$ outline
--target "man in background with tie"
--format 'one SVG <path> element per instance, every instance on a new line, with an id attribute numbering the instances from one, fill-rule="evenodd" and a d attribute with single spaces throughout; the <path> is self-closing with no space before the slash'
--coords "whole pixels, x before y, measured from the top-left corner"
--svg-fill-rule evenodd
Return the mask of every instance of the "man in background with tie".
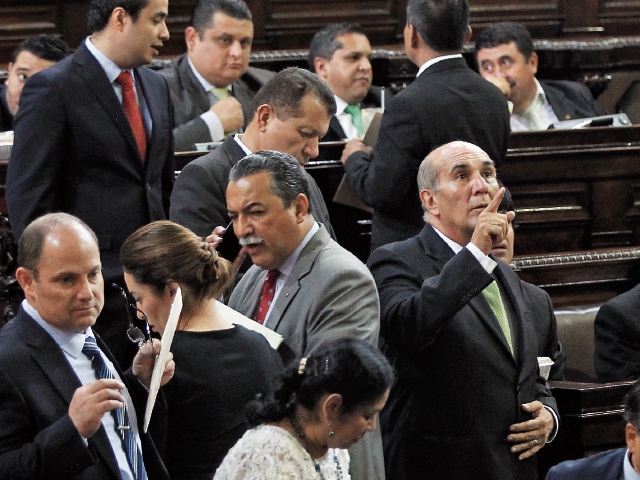
<path id="1" fill-rule="evenodd" d="M 229 306 L 281 334 L 285 339 L 279 350 L 285 366 L 296 359 L 310 355 L 323 345 L 341 337 L 355 337 L 376 345 L 378 340 L 379 320 L 378 298 L 371 274 L 358 259 L 331 239 L 325 227 L 317 223 L 309 210 L 309 194 L 308 181 L 302 166 L 289 154 L 272 151 L 262 151 L 250 155 L 239 161 L 232 168 L 226 193 L 228 213 L 233 222 L 235 233 L 254 263 L 233 291 Z M 380 436 L 378 428 L 351 448 L 351 475 L 354 480 L 371 480 L 384 479 Z"/>
<path id="2" fill-rule="evenodd" d="M 249 63 L 253 36 L 252 14 L 243 0 L 199 0 L 194 9 L 190 24 L 185 31 L 186 53 L 173 60 L 168 67 L 161 72 L 169 84 L 174 111 L 174 135 L 176 151 L 195 150 L 195 143 L 221 141 L 229 134 L 244 128 L 251 114 L 251 104 L 256 92 L 274 73 L 265 70 L 249 67 Z"/>
<path id="3" fill-rule="evenodd" d="M 168 475 L 149 436 L 141 431 L 144 409 L 136 410 L 133 395 L 138 395 L 138 402 L 142 407 L 147 393 L 139 381 L 148 388 L 159 344 L 144 344 L 135 358 L 133 369 L 124 374 L 92 327 L 102 308 L 104 284 L 97 238 L 87 225 L 75 217 L 62 213 L 54 213 L 39 218 L 26 228 L 20 239 L 17 278 L 26 296 L 17 316 L 0 331 L 0 478 L 32 480 L 54 478 L 93 480 L 120 478 L 124 480 L 169 479 Z M 174 362 L 170 358 L 165 367 L 163 384 L 173 376 Z"/>
<path id="4" fill-rule="evenodd" d="M 598 116 L 607 114 L 603 107 L 594 100 L 588 88 L 583 83 L 568 81 L 539 81 L 534 77 L 537 72 L 538 58 L 534 50 L 532 38 L 524 25 L 513 22 L 499 22 L 482 31 L 476 41 L 476 53 L 480 74 L 487 80 L 497 85 L 512 103 L 511 131 L 543 130 L 553 123 L 566 120 Z"/>
<path id="5" fill-rule="evenodd" d="M 308 61 L 311 70 L 326 81 L 334 94 L 337 108 L 336 113 L 332 118 L 327 133 L 322 140 L 329 141 L 350 140 L 363 137 L 372 119 L 376 109 L 383 107 L 382 88 L 378 87 L 371 88 L 373 74 L 370 59 L 372 49 L 368 39 L 360 25 L 349 23 L 329 24 L 314 35 L 310 45 Z"/>
<path id="6" fill-rule="evenodd" d="M 153 60 L 169 36 L 165 21 L 168 11 L 168 0 L 92 0 L 87 18 L 91 34 L 70 57 L 30 78 L 23 90 L 18 114 L 15 120 L 15 139 L 7 175 L 6 197 L 11 225 L 17 238 L 33 219 L 50 212 L 61 211 L 75 215 L 89 225 L 97 235 L 107 288 L 104 308 L 96 327 L 122 367 L 129 366 L 135 352 L 126 340 L 127 316 L 119 291 L 111 286 L 112 281 L 124 286 L 123 271 L 119 261 L 120 248 L 126 238 L 138 228 L 152 221 L 167 218 L 174 175 L 171 106 L 167 85 L 162 76 L 143 66 Z"/>
<path id="7" fill-rule="evenodd" d="M 504 480 L 534 480 L 538 478 L 535 454 L 553 437 L 558 418 L 556 404 L 538 371 L 534 321 L 523 314 L 524 301 L 518 276 L 506 265 L 488 256 L 492 248 L 504 238 L 514 212 L 497 213 L 504 191 L 498 189 L 493 161 L 478 146 L 458 141 L 436 148 L 421 164 L 418 175 L 418 185 L 427 223 L 418 236 L 381 247 L 371 254 L 368 264 L 378 287 L 381 307 L 381 347 L 397 371 L 397 379 L 381 416 L 381 421 L 387 478 L 397 480 L 499 479 Z"/>

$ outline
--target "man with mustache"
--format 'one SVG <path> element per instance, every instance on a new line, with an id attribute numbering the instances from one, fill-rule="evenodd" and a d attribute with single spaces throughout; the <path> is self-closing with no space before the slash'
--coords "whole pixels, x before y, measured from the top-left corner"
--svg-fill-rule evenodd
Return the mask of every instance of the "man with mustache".
<path id="1" fill-rule="evenodd" d="M 300 68 L 290 68 L 282 71 L 267 82 L 254 99 L 251 118 L 244 134 L 231 135 L 214 151 L 189 163 L 181 172 L 176 181 L 171 199 L 170 219 L 190 229 L 200 236 L 208 236 L 218 226 L 229 224 L 225 194 L 231 168 L 244 156 L 260 150 L 276 150 L 290 154 L 303 165 L 318 155 L 318 141 L 325 134 L 335 107 L 333 96 L 325 83 L 314 74 Z M 305 171 L 309 184 L 311 209 L 316 220 L 323 223 L 329 234 L 334 237 L 333 230 L 329 222 L 329 215 L 321 193 L 314 179 Z M 231 261 L 235 260 L 239 247 L 236 239 L 228 234 L 220 247 L 221 254 Z"/>
<path id="2" fill-rule="evenodd" d="M 221 141 L 230 133 L 245 127 L 251 115 L 251 103 L 256 93 L 265 82 L 273 76 L 273 72 L 249 67 L 249 63 L 253 36 L 252 15 L 244 0 L 199 0 L 194 9 L 191 21 L 185 31 L 186 53 L 173 60 L 169 66 L 161 72 L 167 80 L 171 93 L 175 126 L 174 137 L 176 151 L 195 150 L 195 143 Z"/>
<path id="3" fill-rule="evenodd" d="M 128 236 L 139 227 L 152 221 L 166 218 L 174 175 L 171 106 L 167 84 L 161 75 L 144 66 L 154 59 L 169 35 L 165 20 L 168 14 L 168 0 L 91 0 L 88 14 L 88 26 L 92 34 L 85 39 L 73 55 L 31 77 L 23 89 L 14 127 L 15 137 L 6 184 L 6 197 L 12 229 L 18 238 L 30 222 L 41 215 L 56 211 L 71 213 L 86 222 L 97 235 L 107 284 L 105 306 L 96 326 L 122 367 L 129 366 L 135 352 L 126 338 L 128 323 L 123 301 L 118 290 L 109 286 L 114 282 L 124 286 L 123 272 L 119 259 L 120 247 Z"/>
<path id="4" fill-rule="evenodd" d="M 326 141 L 350 140 L 363 137 L 375 113 L 375 108 L 381 106 L 381 87 L 371 88 L 373 74 L 369 58 L 372 52 L 371 45 L 361 26 L 357 24 L 346 23 L 328 25 L 315 34 L 310 45 L 308 61 L 311 70 L 326 81 L 334 94 L 336 102 L 336 114 L 332 117 L 328 132 L 321 140 Z"/>
<path id="5" fill-rule="evenodd" d="M 314 216 L 309 210 L 308 178 L 301 165 L 290 155 L 273 151 L 261 151 L 239 160 L 232 169 L 226 193 L 228 213 L 233 222 L 234 231 L 254 263 L 233 291 L 229 306 L 281 334 L 285 338 L 278 350 L 285 365 L 311 354 L 323 345 L 338 338 L 355 337 L 377 346 L 379 323 L 378 297 L 371 274 L 358 259 L 331 239 L 325 227 L 315 221 Z M 351 448 L 351 477 L 355 480 L 384 479 L 380 433 L 377 429 Z"/>
<path id="6" fill-rule="evenodd" d="M 587 87 L 579 82 L 563 81 L 539 81 L 534 77 L 537 72 L 538 58 L 534 51 L 532 38 L 526 28 L 521 24 L 513 22 L 499 22 L 482 31 L 476 41 L 476 53 L 480 74 L 487 80 L 498 86 L 513 105 L 512 115 L 510 121 L 512 131 L 543 130 L 553 123 L 565 120 L 598 116 L 607 114 L 603 107 L 595 101 Z"/>
<path id="7" fill-rule="evenodd" d="M 525 310 L 519 278 L 508 266 L 489 257 L 491 249 L 503 240 L 515 212 L 499 213 L 498 208 L 505 190 L 498 188 L 494 163 L 484 151 L 471 143 L 456 141 L 439 147 L 424 159 L 418 173 L 418 185 L 427 223 L 419 235 L 407 240 L 386 245 L 374 251 L 367 262 L 378 287 L 381 309 L 381 347 L 397 371 L 397 378 L 381 416 L 387 478 L 397 480 L 487 480 L 534 480 L 538 478 L 535 454 L 553 437 L 558 417 L 556 404 L 538 371 L 535 324 Z"/>

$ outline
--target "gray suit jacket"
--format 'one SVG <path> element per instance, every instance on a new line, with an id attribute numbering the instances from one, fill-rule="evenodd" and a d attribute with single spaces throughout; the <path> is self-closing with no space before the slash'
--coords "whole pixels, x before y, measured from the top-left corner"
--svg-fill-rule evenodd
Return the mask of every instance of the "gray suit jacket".
<path id="1" fill-rule="evenodd" d="M 176 151 L 182 151 L 195 150 L 195 143 L 212 141 L 208 127 L 199 116 L 209 110 L 211 103 L 207 94 L 193 73 L 188 63 L 187 54 L 183 54 L 172 61 L 169 66 L 160 72 L 166 79 L 169 86 L 174 112 L 174 138 Z M 244 115 L 245 125 L 252 112 L 252 102 L 256 92 L 276 73 L 265 70 L 249 67 L 246 73 L 232 84 L 232 95 L 241 103 Z"/>
<path id="2" fill-rule="evenodd" d="M 376 345 L 379 331 L 379 304 L 376 288 L 370 272 L 357 258 L 330 238 L 325 228 L 321 227 L 303 249 L 293 269 L 277 299 L 266 325 L 283 336 L 285 340 L 279 349 L 285 365 L 297 358 L 310 355 L 320 347 L 338 338 L 355 337 Z M 351 456 L 351 475 L 354 480 L 367 480 L 384 479 L 384 471 L 380 433 L 378 428 L 349 449 Z M 259 301 L 261 290 L 267 271 L 254 265 L 247 272 L 234 290 L 229 303 L 231 307 L 247 316 L 252 317 Z"/>

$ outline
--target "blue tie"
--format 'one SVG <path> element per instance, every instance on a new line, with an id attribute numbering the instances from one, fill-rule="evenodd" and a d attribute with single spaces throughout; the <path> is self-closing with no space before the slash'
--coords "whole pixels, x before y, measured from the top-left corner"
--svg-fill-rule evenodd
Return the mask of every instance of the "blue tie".
<path id="1" fill-rule="evenodd" d="M 136 480 L 146 480 L 147 476 L 143 461 L 142 454 L 135 440 L 135 438 L 131 429 L 129 417 L 126 411 L 126 401 L 121 408 L 110 411 L 114 415 L 117 431 L 122 441 L 122 445 L 132 472 Z M 96 341 L 93 337 L 87 336 L 82 351 L 92 362 L 92 366 L 96 373 L 99 379 L 113 379 L 114 377 L 111 371 L 105 363 L 98 347 Z"/>

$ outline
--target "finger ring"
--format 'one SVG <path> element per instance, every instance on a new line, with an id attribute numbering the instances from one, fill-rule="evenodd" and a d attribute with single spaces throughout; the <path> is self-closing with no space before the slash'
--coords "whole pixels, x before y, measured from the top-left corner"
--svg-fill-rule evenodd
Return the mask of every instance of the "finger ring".
<path id="1" fill-rule="evenodd" d="M 536 439 L 533 440 L 533 441 L 536 446 L 538 444 L 538 440 Z"/>

